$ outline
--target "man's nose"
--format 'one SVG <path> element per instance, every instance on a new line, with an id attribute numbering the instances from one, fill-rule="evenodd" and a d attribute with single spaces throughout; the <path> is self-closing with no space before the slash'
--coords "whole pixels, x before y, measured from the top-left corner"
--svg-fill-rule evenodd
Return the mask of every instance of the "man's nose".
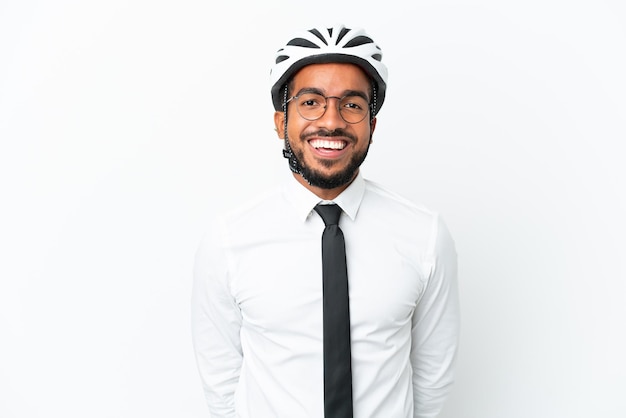
<path id="1" fill-rule="evenodd" d="M 324 126 L 325 126 L 330 130 L 334 130 L 334 127 L 343 127 L 347 124 L 343 118 L 339 109 L 339 105 L 341 98 L 332 96 L 326 98 L 325 112 L 322 116 L 318 121 Z"/>

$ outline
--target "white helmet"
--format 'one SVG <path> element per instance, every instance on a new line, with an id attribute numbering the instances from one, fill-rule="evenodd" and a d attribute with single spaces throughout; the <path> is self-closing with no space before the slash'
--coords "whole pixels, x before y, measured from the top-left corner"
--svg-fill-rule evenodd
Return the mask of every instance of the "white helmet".
<path id="1" fill-rule="evenodd" d="M 283 48 L 279 49 L 276 55 L 275 63 L 270 73 L 271 83 L 271 92 L 274 108 L 278 111 L 283 109 L 283 98 L 281 94 L 281 89 L 291 78 L 298 71 L 306 65 L 322 63 L 350 63 L 360 66 L 374 81 L 376 85 L 376 105 L 373 112 L 374 116 L 383 104 L 385 96 L 387 77 L 387 67 L 381 62 L 382 56 L 382 51 L 362 29 L 349 29 L 342 25 L 337 25 L 331 28 L 315 28 L 297 33 Z"/>

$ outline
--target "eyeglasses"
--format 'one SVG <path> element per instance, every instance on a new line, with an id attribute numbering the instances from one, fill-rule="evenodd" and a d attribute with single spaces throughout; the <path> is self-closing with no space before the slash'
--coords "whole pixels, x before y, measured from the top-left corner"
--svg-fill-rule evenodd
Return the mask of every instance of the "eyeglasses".
<path id="1" fill-rule="evenodd" d="M 334 96 L 330 96 L 326 97 L 317 93 L 303 93 L 287 100 L 286 104 L 292 101 L 295 103 L 297 110 L 301 117 L 307 120 L 312 121 L 319 119 L 324 115 L 327 109 L 328 99 L 337 99 L 338 110 L 343 120 L 348 123 L 353 124 L 361 122 L 366 116 L 369 110 L 369 102 L 364 98 L 357 95 L 347 95 L 342 97 Z"/>

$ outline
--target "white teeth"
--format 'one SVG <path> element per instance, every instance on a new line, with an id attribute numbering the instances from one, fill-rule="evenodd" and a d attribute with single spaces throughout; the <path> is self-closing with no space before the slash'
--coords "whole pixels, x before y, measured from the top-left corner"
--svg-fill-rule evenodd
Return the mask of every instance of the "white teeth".
<path id="1" fill-rule="evenodd" d="M 315 139 L 316 140 L 311 140 L 310 143 L 313 147 L 317 149 L 318 148 L 335 149 L 340 150 L 344 148 L 345 146 L 345 142 L 343 141 L 333 141 L 329 140 Z"/>

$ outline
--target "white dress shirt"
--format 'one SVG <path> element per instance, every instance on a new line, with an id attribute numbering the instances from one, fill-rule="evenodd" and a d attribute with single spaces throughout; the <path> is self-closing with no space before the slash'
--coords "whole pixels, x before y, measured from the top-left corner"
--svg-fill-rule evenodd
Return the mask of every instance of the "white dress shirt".
<path id="1" fill-rule="evenodd" d="M 313 209 L 321 200 L 291 177 L 283 186 L 263 198 L 218 219 L 203 240 L 196 257 L 192 303 L 192 331 L 197 363 L 212 417 L 269 418 L 323 417 L 323 339 L 321 238 L 325 223 Z M 339 225 L 345 236 L 349 285 L 354 418 L 431 418 L 437 416 L 453 382 L 453 365 L 457 349 L 459 325 L 456 254 L 453 242 L 446 228 L 436 213 L 407 201 L 359 175 L 350 186 L 334 200 L 343 210 Z"/>

